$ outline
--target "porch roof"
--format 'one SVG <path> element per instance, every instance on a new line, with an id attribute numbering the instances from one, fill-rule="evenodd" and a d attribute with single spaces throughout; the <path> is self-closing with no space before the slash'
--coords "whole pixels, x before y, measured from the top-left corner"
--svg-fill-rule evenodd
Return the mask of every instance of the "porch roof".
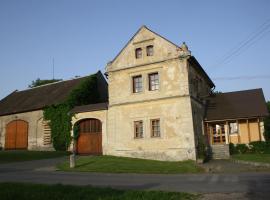
<path id="1" fill-rule="evenodd" d="M 256 89 L 240 91 L 224 93 L 215 94 L 207 99 L 207 106 L 205 118 L 206 121 L 220 120 L 245 118 L 260 117 L 268 116 L 269 114 L 267 109 L 265 100 L 262 89 Z"/>

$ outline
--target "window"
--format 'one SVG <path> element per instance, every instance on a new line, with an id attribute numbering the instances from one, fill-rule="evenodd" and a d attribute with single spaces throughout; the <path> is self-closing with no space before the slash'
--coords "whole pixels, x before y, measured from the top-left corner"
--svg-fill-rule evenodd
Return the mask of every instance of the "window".
<path id="1" fill-rule="evenodd" d="M 153 45 L 150 45 L 146 47 L 147 52 L 147 56 L 153 56 L 154 52 Z"/>
<path id="2" fill-rule="evenodd" d="M 157 73 L 153 73 L 148 75 L 149 81 L 149 90 L 151 91 L 158 90 L 159 88 L 159 74 Z"/>
<path id="3" fill-rule="evenodd" d="M 158 119 L 154 119 L 152 120 L 151 121 L 151 136 L 154 137 L 160 137 L 160 120 Z"/>
<path id="4" fill-rule="evenodd" d="M 229 125 L 229 132 L 230 134 L 234 134 L 238 133 L 238 126 L 237 122 L 230 122 Z"/>
<path id="5" fill-rule="evenodd" d="M 142 76 L 140 75 L 136 76 L 134 76 L 133 79 L 133 93 L 137 93 L 142 92 Z"/>
<path id="6" fill-rule="evenodd" d="M 143 121 L 135 121 L 134 124 L 134 137 L 137 138 L 142 138 L 143 136 Z"/>
<path id="7" fill-rule="evenodd" d="M 136 59 L 141 58 L 142 58 L 142 49 L 140 48 L 136 48 L 135 53 L 135 55 Z"/>

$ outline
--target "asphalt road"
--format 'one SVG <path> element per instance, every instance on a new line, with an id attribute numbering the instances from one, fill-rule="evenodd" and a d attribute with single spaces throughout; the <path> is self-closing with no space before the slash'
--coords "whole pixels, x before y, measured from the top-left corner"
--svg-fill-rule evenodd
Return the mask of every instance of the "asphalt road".
<path id="1" fill-rule="evenodd" d="M 55 171 L 54 168 L 55 164 L 63 160 L 63 159 L 53 159 L 37 161 L 33 161 L 9 164 L 0 164 L 0 182 L 26 182 L 52 184 L 61 183 L 61 184 L 80 185 L 90 185 L 104 187 L 110 186 L 108 187 L 123 189 L 134 189 L 157 190 L 176 191 L 202 193 L 244 193 L 248 195 L 249 199 L 270 199 L 270 173 L 264 172 L 259 172 L 231 174 L 197 174 L 171 175 L 137 174 L 108 174 L 94 173 L 72 172 L 65 172 Z"/>

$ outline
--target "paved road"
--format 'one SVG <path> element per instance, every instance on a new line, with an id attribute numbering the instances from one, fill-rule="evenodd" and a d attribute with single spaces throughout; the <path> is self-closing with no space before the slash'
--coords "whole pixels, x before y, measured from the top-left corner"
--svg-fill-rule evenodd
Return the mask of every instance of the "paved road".
<path id="1" fill-rule="evenodd" d="M 53 166 L 64 159 L 52 159 L 37 161 L 33 161 L 9 164 L 4 164 L 0 165 L 0 182 L 27 182 L 53 184 L 57 183 L 79 185 L 109 186 L 114 188 L 129 189 L 139 189 L 158 190 L 177 191 L 204 193 L 244 193 L 248 195 L 250 199 L 270 199 L 270 173 L 265 172 L 232 174 L 207 174 L 175 175 L 153 175 L 131 174 L 108 174 L 90 173 L 66 172 L 54 171 Z"/>

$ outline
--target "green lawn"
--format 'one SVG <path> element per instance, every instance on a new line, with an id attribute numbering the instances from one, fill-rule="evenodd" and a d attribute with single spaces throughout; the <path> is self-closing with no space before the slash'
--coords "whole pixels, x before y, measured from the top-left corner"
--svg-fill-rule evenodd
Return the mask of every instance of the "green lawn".
<path id="1" fill-rule="evenodd" d="M 194 200 L 199 198 L 199 196 L 194 194 L 184 193 L 169 192 L 153 191 L 147 191 L 125 190 L 119 190 L 108 188 L 100 188 L 88 186 L 81 186 L 55 185 L 27 184 L 18 183 L 0 183 L 0 194 L 1 200 L 39 200 L 72 200 L 77 199 L 84 200 L 84 199 L 97 200 L 152 200 L 156 199 L 161 200 Z"/>
<path id="2" fill-rule="evenodd" d="M 68 152 L 54 151 L 31 151 L 17 150 L 15 151 L 0 151 L 0 164 L 4 163 L 15 162 L 25 161 L 34 160 L 44 159 L 60 157 L 69 154 Z"/>
<path id="3" fill-rule="evenodd" d="M 270 154 L 236 154 L 231 157 L 234 159 L 246 161 L 260 162 L 265 163 L 270 163 Z"/>
<path id="4" fill-rule="evenodd" d="M 69 171 L 97 172 L 106 173 L 135 173 L 166 174 L 189 173 L 195 173 L 202 172 L 203 169 L 196 165 L 195 161 L 170 162 L 164 161 L 159 161 L 140 159 L 122 157 L 106 156 L 87 156 L 83 157 L 76 158 L 76 167 L 70 170 L 68 161 L 57 166 L 60 170 Z"/>

